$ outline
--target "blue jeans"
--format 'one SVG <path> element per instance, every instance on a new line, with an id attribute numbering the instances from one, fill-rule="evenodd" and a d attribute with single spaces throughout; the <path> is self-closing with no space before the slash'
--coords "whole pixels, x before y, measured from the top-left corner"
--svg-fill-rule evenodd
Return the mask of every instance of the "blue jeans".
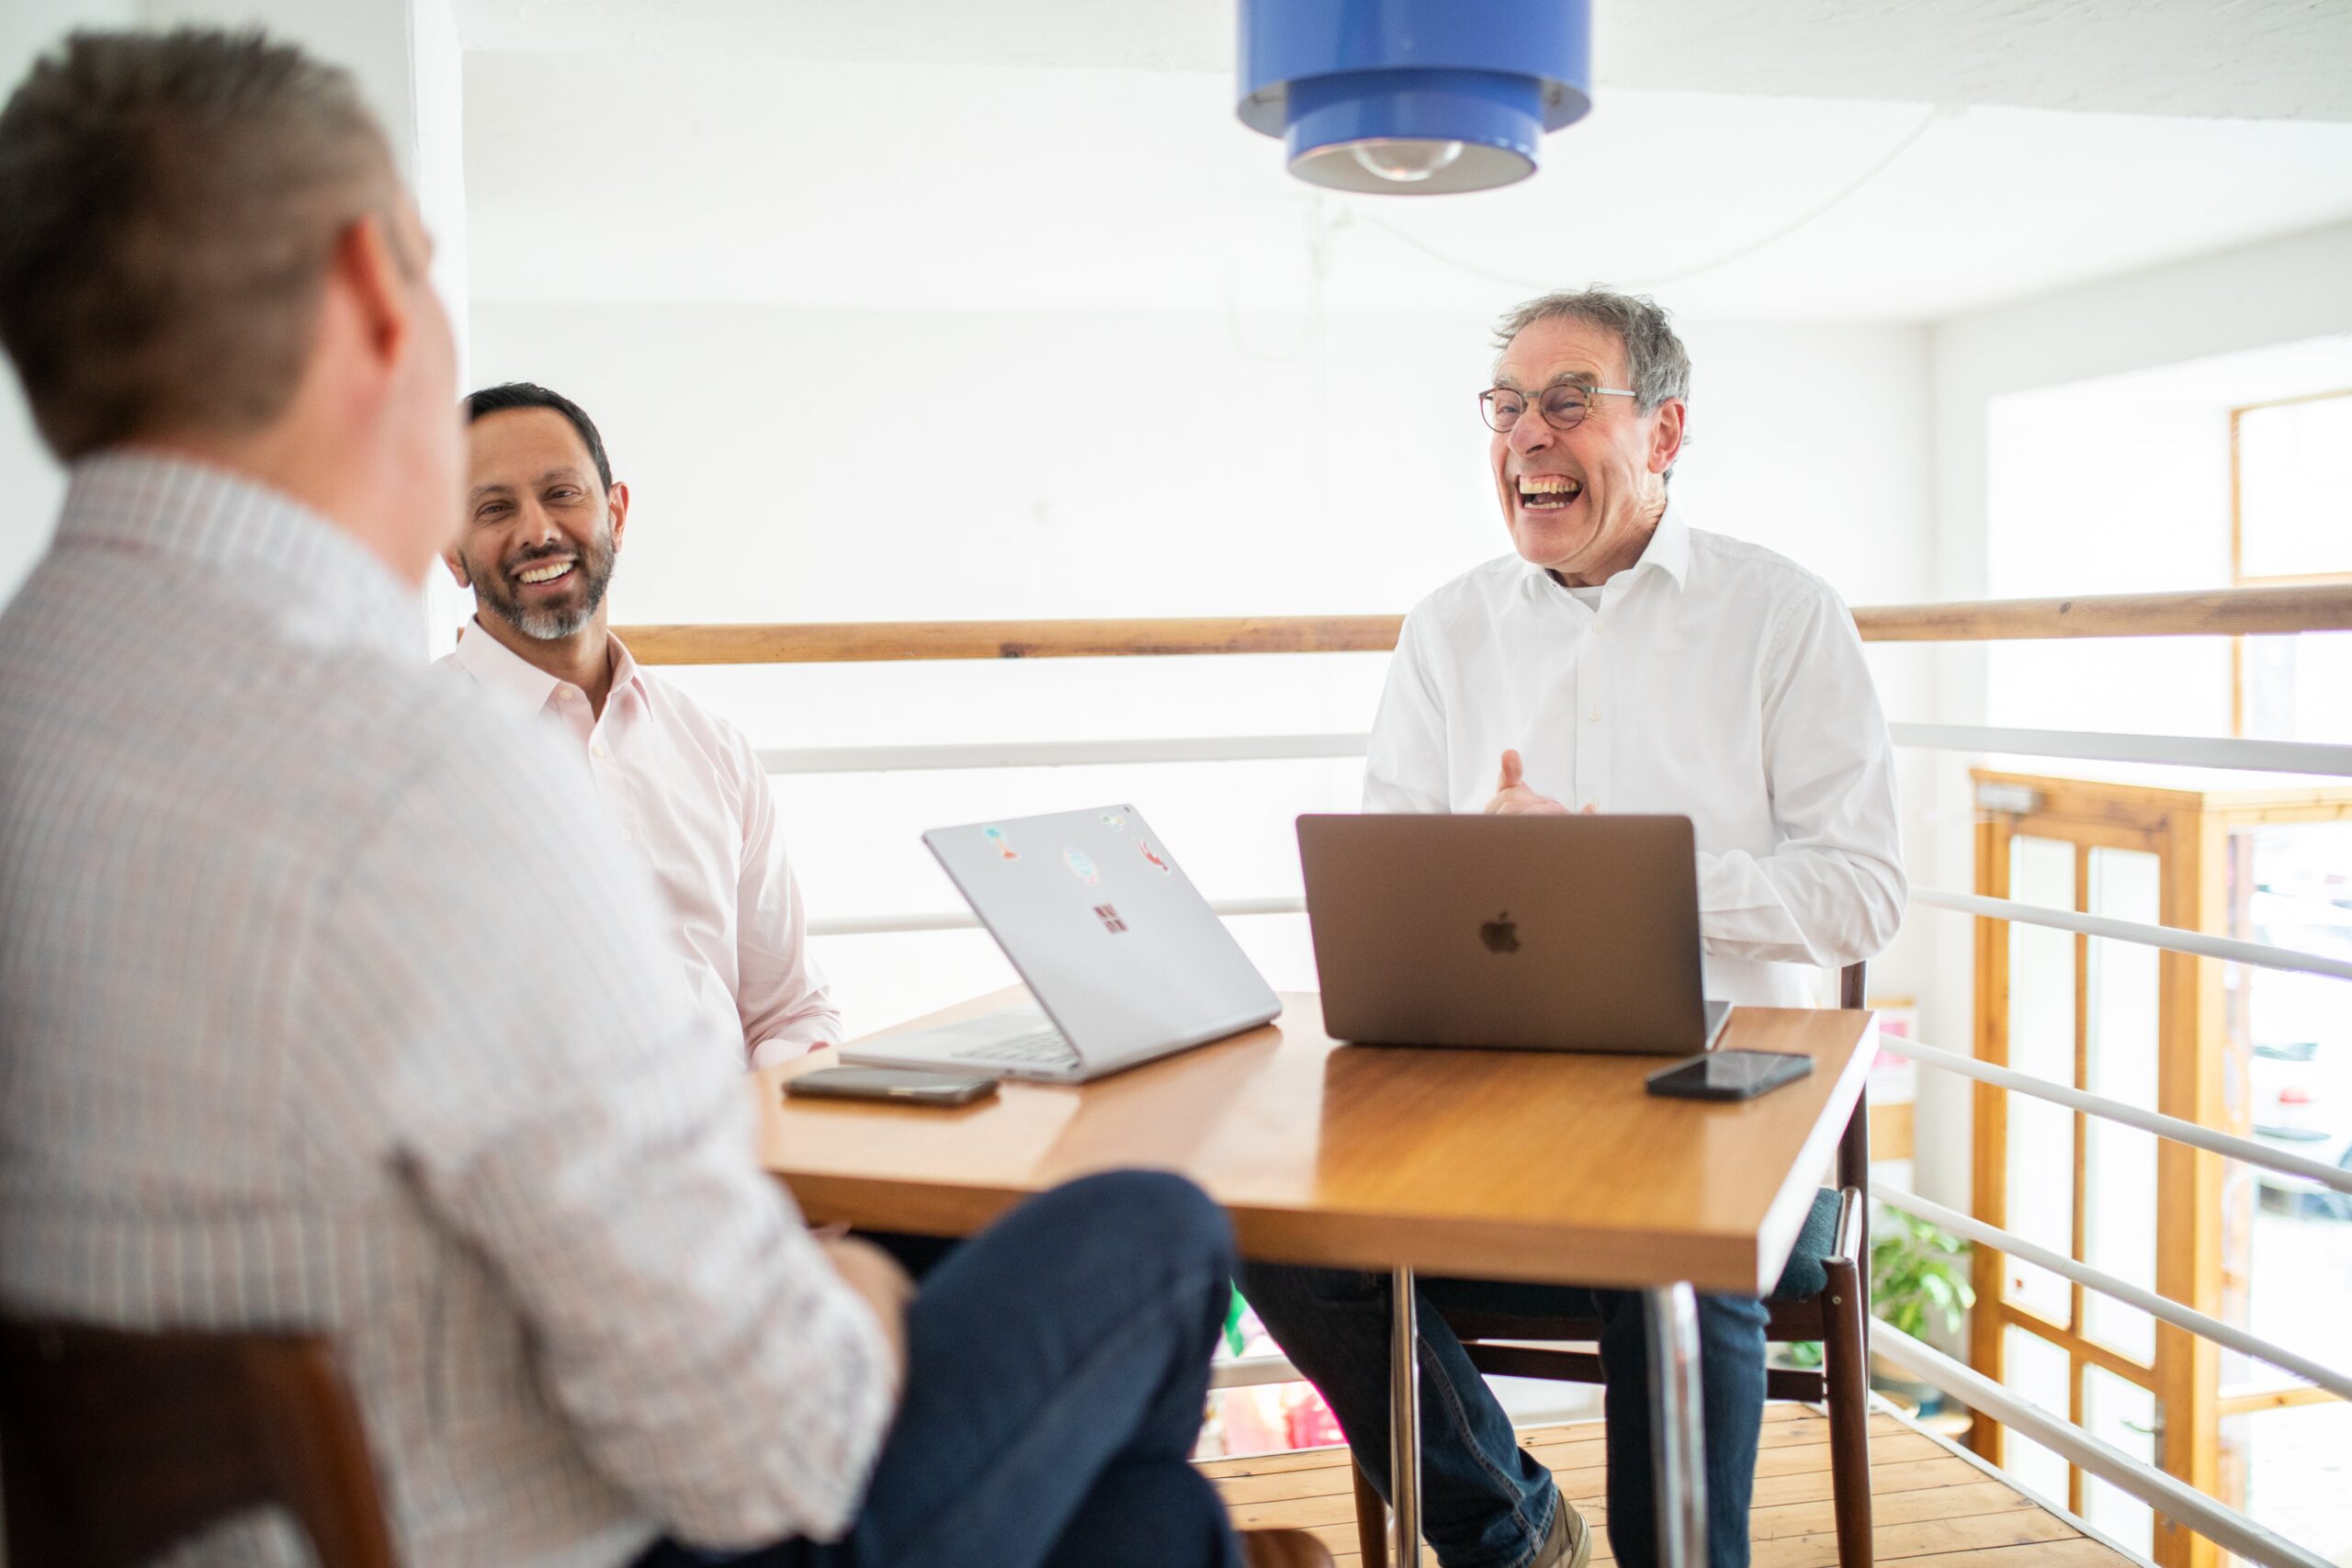
<path id="1" fill-rule="evenodd" d="M 1035 1199 L 944 1257 L 926 1274 L 908 1314 L 909 1364 L 904 1395 L 857 1517 L 840 1543 L 791 1540 L 747 1553 L 715 1553 L 664 1540 L 640 1558 L 636 1568 L 906 1568 L 948 1562 L 1001 1568 L 1239 1568 L 1239 1555 L 1221 1499 L 1189 1462 L 1204 1410 L 1209 1359 L 1225 1317 L 1234 1254 L 1226 1217 L 1198 1189 L 1174 1176 L 1127 1170 L 1078 1180 Z"/>
<path id="2" fill-rule="evenodd" d="M 1639 1292 L 1424 1278 L 1418 1287 L 1423 1533 L 1446 1568 L 1521 1568 L 1541 1549 L 1560 1499 L 1546 1468 L 1518 1446 L 1510 1421 L 1438 1312 L 1446 1307 L 1513 1314 L 1598 1318 L 1604 1325 L 1599 1349 L 1604 1371 L 1609 1539 L 1622 1568 L 1653 1568 L 1657 1558 L 1645 1307 Z M 1360 1272 L 1251 1264 L 1238 1276 L 1241 1291 L 1290 1359 L 1320 1390 L 1349 1438 L 1355 1460 L 1387 1497 L 1391 1289 L 1387 1277 Z M 1765 1390 L 1765 1309 L 1755 1297 L 1699 1297 L 1710 1568 L 1747 1568 L 1747 1518 Z"/>

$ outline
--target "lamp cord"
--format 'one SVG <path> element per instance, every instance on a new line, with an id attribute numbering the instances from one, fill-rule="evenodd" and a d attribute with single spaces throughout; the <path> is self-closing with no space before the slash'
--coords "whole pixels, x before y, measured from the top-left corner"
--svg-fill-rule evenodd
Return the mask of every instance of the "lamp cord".
<path id="1" fill-rule="evenodd" d="M 1846 201 L 1889 168 L 1925 135 L 1934 122 L 1949 111 L 1939 104 L 1876 162 L 1834 194 L 1764 235 L 1703 264 L 1683 269 L 1624 281 L 1623 288 L 1645 288 L 1682 281 L 1722 268 L 1763 250 L 1802 230 Z M 1547 289 L 1558 287 L 1558 279 L 1537 280 L 1499 273 L 1444 253 L 1396 224 L 1352 206 L 1346 217 L 1376 228 L 1434 260 L 1486 279 L 1521 288 Z"/>

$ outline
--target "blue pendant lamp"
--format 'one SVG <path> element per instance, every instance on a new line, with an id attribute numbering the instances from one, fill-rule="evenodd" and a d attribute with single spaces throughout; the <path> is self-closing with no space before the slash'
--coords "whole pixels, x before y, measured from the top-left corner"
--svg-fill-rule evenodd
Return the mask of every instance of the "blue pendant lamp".
<path id="1" fill-rule="evenodd" d="M 1344 190 L 1394 194 L 1435 194 L 1485 189 L 1518 182 L 1536 171 L 1541 135 L 1580 118 L 1589 108 L 1589 0 L 1240 0 L 1238 118 L 1250 129 L 1284 139 L 1290 172 L 1311 183 Z"/>

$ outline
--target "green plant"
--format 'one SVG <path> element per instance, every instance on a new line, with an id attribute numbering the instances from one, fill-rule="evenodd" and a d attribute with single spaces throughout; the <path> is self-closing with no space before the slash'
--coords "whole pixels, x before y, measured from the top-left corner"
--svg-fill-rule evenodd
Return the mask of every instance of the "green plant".
<path id="1" fill-rule="evenodd" d="M 1930 1223 L 1898 1211 L 1881 1209 L 1871 1248 L 1871 1300 L 1873 1315 L 1912 1337 L 1925 1337 L 1933 1323 L 1948 1333 L 1958 1329 L 1963 1313 L 1974 1305 L 1975 1294 L 1966 1274 L 1970 1245 Z"/>
<path id="2" fill-rule="evenodd" d="M 1970 1245 L 1929 1223 L 1895 1210 L 1879 1209 L 1871 1250 L 1871 1303 L 1873 1315 L 1912 1337 L 1923 1337 L 1935 1319 L 1947 1333 L 1958 1328 L 1962 1314 L 1974 1304 L 1974 1292 L 1966 1274 Z M 1812 1368 L 1822 1363 L 1822 1347 L 1816 1340 L 1787 1345 L 1782 1359 L 1792 1367 Z"/>

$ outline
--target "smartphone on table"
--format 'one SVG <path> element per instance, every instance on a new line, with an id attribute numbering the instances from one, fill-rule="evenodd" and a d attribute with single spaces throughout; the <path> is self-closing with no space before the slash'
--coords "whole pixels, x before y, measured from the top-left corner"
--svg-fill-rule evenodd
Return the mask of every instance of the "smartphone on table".
<path id="1" fill-rule="evenodd" d="M 1729 1049 L 1696 1055 L 1649 1075 L 1645 1081 L 1648 1091 L 1655 1095 L 1728 1101 L 1750 1100 L 1812 1073 L 1813 1058 L 1802 1054 Z"/>
<path id="2" fill-rule="evenodd" d="M 807 1073 L 786 1080 L 783 1092 L 791 1097 L 846 1099 L 928 1106 L 960 1106 L 996 1094 L 999 1081 L 989 1077 L 890 1067 L 835 1066 Z"/>

